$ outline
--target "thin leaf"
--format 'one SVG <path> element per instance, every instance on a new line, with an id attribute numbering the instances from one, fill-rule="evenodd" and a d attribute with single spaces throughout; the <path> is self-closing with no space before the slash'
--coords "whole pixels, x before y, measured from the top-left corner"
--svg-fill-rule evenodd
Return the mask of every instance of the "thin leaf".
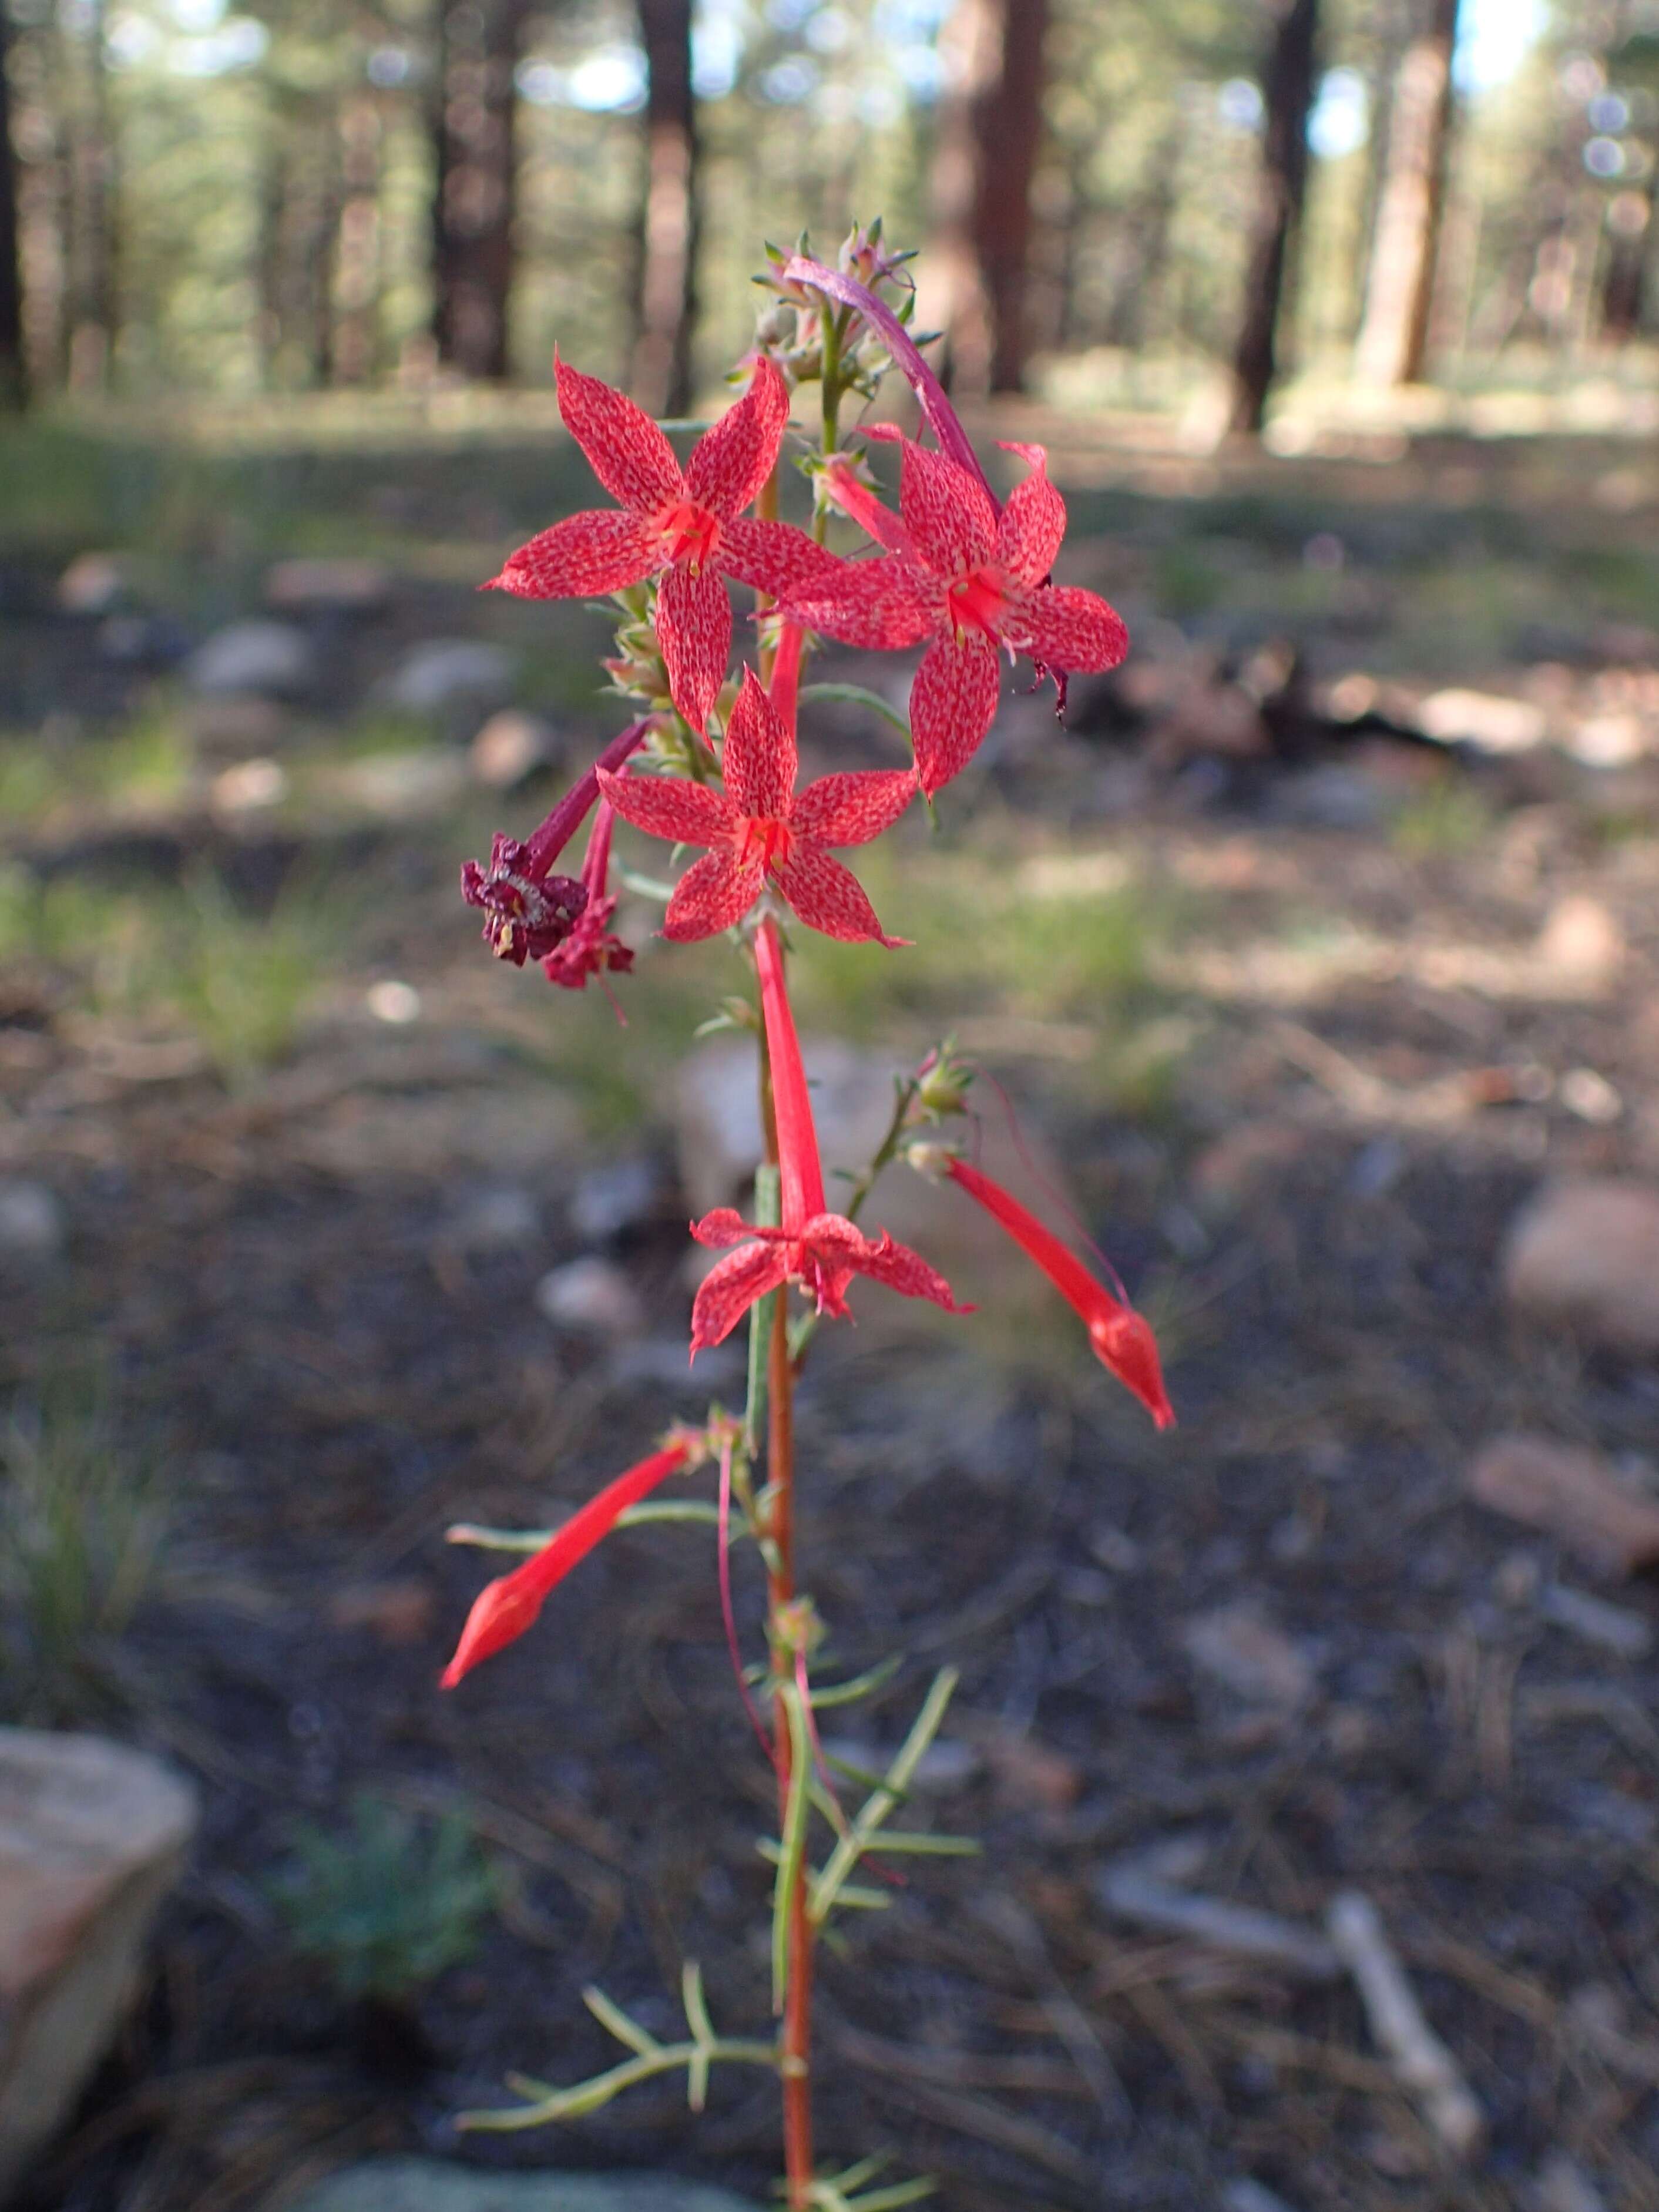
<path id="1" fill-rule="evenodd" d="M 882 1686 L 893 1677 L 903 1662 L 903 1654 L 884 1660 L 864 1674 L 842 1683 L 827 1686 L 813 1686 L 811 1702 L 815 1711 L 854 1703 Z"/>
<path id="2" fill-rule="evenodd" d="M 879 1848 L 884 1856 L 891 1853 L 924 1856 L 963 1856 L 981 1855 L 983 1846 L 977 1838 L 953 1835 L 891 1831 L 884 1827 L 881 1832 Z"/>
<path id="3" fill-rule="evenodd" d="M 642 2057 L 655 2056 L 663 2046 L 640 2024 L 625 2013 L 599 1988 L 592 1984 L 582 1990 L 583 2002 L 591 2013 L 614 2039 Z M 542 2094 L 557 2094 L 550 2089 Z"/>
<path id="4" fill-rule="evenodd" d="M 908 719 L 878 693 L 862 685 L 837 682 L 823 682 L 803 686 L 798 695 L 800 704 L 822 700 L 856 704 L 869 708 L 903 734 L 908 743 L 911 741 L 911 732 Z"/>
<path id="5" fill-rule="evenodd" d="M 915 1721 L 884 1778 L 856 1816 L 850 1832 L 838 1842 L 813 1887 L 809 1908 L 813 1922 L 821 1925 L 835 1905 L 837 1895 L 883 1824 L 906 1794 L 919 1762 L 939 1730 L 959 1677 L 956 1669 L 946 1668 L 935 1679 Z"/>

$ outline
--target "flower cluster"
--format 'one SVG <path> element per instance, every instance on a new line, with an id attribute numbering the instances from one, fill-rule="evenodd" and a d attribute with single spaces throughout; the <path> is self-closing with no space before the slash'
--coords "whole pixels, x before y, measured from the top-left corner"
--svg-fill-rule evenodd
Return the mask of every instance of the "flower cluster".
<path id="1" fill-rule="evenodd" d="M 886 252 L 877 229 L 854 232 L 833 270 L 799 253 L 772 255 L 767 309 L 743 394 L 680 464 L 662 429 L 623 394 L 556 359 L 560 412 L 616 506 L 569 515 L 511 555 L 493 586 L 531 599 L 617 594 L 623 608 L 612 681 L 645 708 L 526 841 L 498 836 L 488 866 L 469 864 L 462 884 L 495 955 L 520 965 L 533 957 L 566 989 L 629 971 L 635 955 L 616 935 L 609 873 L 615 823 L 699 853 L 672 890 L 661 935 L 677 944 L 742 929 L 756 963 L 781 1194 L 776 1218 L 750 1221 L 722 1206 L 690 1225 L 696 1241 L 720 1253 L 696 1294 L 691 1354 L 720 1343 L 761 1302 L 793 1285 L 822 1318 L 846 1317 L 849 1287 L 860 1276 L 954 1314 L 969 1312 L 924 1256 L 827 1206 L 809 1091 L 788 996 L 781 916 L 835 939 L 897 948 L 837 851 L 865 845 L 892 828 L 920 791 L 930 802 L 974 757 L 997 712 L 1003 660 L 1023 655 L 1058 681 L 1115 665 L 1127 649 L 1125 625 L 1103 598 L 1052 579 L 1066 519 L 1040 446 L 1007 447 L 1027 472 L 1002 502 L 910 332 L 906 256 Z M 901 1155 L 988 1210 L 1084 1322 L 1093 1352 L 1163 1427 L 1173 1420 L 1151 1328 L 1035 1216 L 941 1139 L 941 1124 L 966 1113 L 971 1071 L 943 1054 L 909 1079 L 881 1166 Z M 798 788 L 796 708 L 802 659 L 817 636 L 878 652 L 924 648 L 910 689 L 911 765 L 823 775 Z M 531 1624 L 548 1591 L 648 1488 L 708 1455 L 682 1437 L 611 1485 L 531 1559 L 483 1594 L 446 1680 L 453 1680 Z M 839 396 L 869 390 L 888 364 L 912 382 L 939 450 L 877 425 L 862 433 L 867 445 L 899 447 L 898 504 L 891 508 L 837 432 Z M 796 383 L 823 381 L 823 449 L 809 462 L 817 503 L 811 533 L 776 519 L 775 490 Z M 757 655 L 731 682 L 733 581 L 758 593 Z M 588 815 L 594 817 L 580 879 L 553 870 Z M 827 540 L 835 517 L 856 526 L 864 549 L 834 551 Z"/>

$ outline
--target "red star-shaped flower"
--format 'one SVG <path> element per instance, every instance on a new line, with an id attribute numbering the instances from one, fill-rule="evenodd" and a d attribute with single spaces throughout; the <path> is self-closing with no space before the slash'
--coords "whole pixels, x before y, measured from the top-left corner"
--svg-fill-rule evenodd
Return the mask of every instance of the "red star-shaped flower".
<path id="1" fill-rule="evenodd" d="M 490 587 L 532 599 L 599 596 L 659 576 L 656 627 L 675 708 L 700 735 L 725 678 L 731 645 L 732 611 L 722 579 L 728 576 L 778 598 L 834 575 L 838 564 L 793 525 L 744 517 L 775 464 L 788 416 L 787 387 L 770 360 L 757 358 L 749 391 L 696 444 L 683 472 L 662 428 L 623 394 L 556 360 L 557 397 L 562 419 L 618 507 L 570 515 L 514 552 Z"/>
<path id="2" fill-rule="evenodd" d="M 907 1296 L 927 1298 L 951 1314 L 972 1310 L 958 1304 L 944 1278 L 914 1250 L 896 1242 L 885 1230 L 871 1240 L 845 1217 L 822 1212 L 807 1219 L 799 1231 L 745 1224 L 735 1209 L 720 1207 L 690 1226 L 699 1243 L 716 1248 L 742 1246 L 714 1266 L 696 1294 L 691 1324 L 691 1354 L 720 1343 L 756 1302 L 787 1281 L 799 1282 L 815 1300 L 819 1312 L 835 1319 L 848 1316 L 844 1296 L 854 1274 L 866 1275 Z"/>
<path id="3" fill-rule="evenodd" d="M 959 463 L 902 439 L 900 512 L 896 516 L 842 465 L 826 471 L 828 495 L 889 551 L 874 561 L 843 563 L 828 591 L 786 594 L 793 614 L 825 635 L 867 649 L 900 649 L 932 638 L 911 690 L 911 722 L 919 781 L 929 797 L 964 768 L 990 726 L 998 702 L 1000 648 L 1027 653 L 1044 669 L 1080 674 L 1116 666 L 1127 651 L 1127 632 L 1117 613 L 1093 592 L 1047 582 L 1064 534 L 1064 502 L 1047 477 L 1045 450 L 1031 444 L 1008 447 L 1032 465 L 1000 514 L 982 483 Z"/>
<path id="4" fill-rule="evenodd" d="M 805 925 L 841 941 L 875 940 L 892 946 L 857 879 L 827 848 L 865 844 L 896 822 L 915 792 L 915 778 L 909 770 L 849 772 L 825 776 L 796 793 L 797 751 L 794 736 L 750 669 L 745 668 L 739 696 L 730 719 L 720 764 L 726 789 L 720 792 L 687 778 L 624 776 L 600 771 L 600 787 L 618 814 L 647 834 L 709 850 L 683 875 L 667 908 L 663 934 L 677 943 L 702 939 L 735 925 L 753 907 L 769 878 Z"/>

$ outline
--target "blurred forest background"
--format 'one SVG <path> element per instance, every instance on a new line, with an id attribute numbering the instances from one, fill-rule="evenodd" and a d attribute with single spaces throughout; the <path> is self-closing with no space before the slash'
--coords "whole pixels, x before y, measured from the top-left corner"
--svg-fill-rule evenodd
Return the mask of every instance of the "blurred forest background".
<path id="1" fill-rule="evenodd" d="M 1467 392 L 1502 379 L 1558 388 L 1594 351 L 1613 381 L 1659 317 L 1653 216 L 1659 141 L 1659 7 L 1651 0 L 394 0 L 341 7 L 306 0 L 6 0 L 0 138 L 0 383 L 12 397 L 245 398 L 393 384 L 415 394 L 455 377 L 545 386 L 554 341 L 664 412 L 680 412 L 746 342 L 757 225 L 831 242 L 854 211 L 930 250 L 923 305 L 965 390 L 1030 388 L 1076 403 L 1181 410 L 1230 369 L 1231 420 L 1257 428 L 1276 373 L 1385 390 L 1433 374 Z"/>

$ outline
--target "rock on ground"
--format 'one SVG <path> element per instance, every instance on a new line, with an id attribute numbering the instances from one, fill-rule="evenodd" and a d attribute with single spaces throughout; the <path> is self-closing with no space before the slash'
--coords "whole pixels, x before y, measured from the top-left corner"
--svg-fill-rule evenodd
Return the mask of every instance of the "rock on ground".
<path id="1" fill-rule="evenodd" d="M 1480 1451 L 1468 1472 L 1469 1494 L 1490 1510 L 1554 1536 L 1592 1569 L 1605 1574 L 1630 1575 L 1659 1561 L 1659 1501 L 1639 1495 L 1622 1483 L 1601 1454 L 1536 1435 L 1517 1433 L 1495 1437 Z"/>
<path id="2" fill-rule="evenodd" d="M 557 2172 L 496 2172 L 417 2158 L 374 2160 L 342 2171 L 291 2205 L 289 2212 L 753 2212 L 753 2207 L 722 2189 L 648 2173 L 606 2175 Z"/>
<path id="3" fill-rule="evenodd" d="M 510 696 L 516 672 L 515 657 L 503 647 L 479 640 L 435 640 L 418 647 L 410 653 L 386 684 L 386 696 L 391 703 L 413 713 L 439 714 L 463 704 L 500 703 Z"/>
<path id="4" fill-rule="evenodd" d="M 307 690 L 317 678 L 315 653 L 305 634 L 290 624 L 269 621 L 247 621 L 231 624 L 210 635 L 190 658 L 185 672 L 191 689 L 206 695 L 247 693 L 287 696 Z"/>
<path id="5" fill-rule="evenodd" d="M 1630 1179 L 1585 1178 L 1549 1185 L 1521 1212 L 1509 1232 L 1503 1260 L 1504 1285 L 1511 1304 L 1534 1318 L 1575 1328 L 1594 1344 L 1630 1354 L 1659 1353 L 1659 1188 Z"/>
<path id="6" fill-rule="evenodd" d="M 99 1738 L 0 1729 L 0 2197 L 7 2194 L 64 2119 L 112 2036 L 133 1993 L 143 1946 L 156 1909 L 178 1873 L 198 1818 L 195 1793 L 187 1784 L 151 1757 Z"/>
<path id="7" fill-rule="evenodd" d="M 0 1256 L 10 1255 L 25 1261 L 48 1261 L 60 1255 L 67 1243 L 67 1227 L 63 1204 L 47 1186 L 31 1178 L 0 1178 Z"/>

